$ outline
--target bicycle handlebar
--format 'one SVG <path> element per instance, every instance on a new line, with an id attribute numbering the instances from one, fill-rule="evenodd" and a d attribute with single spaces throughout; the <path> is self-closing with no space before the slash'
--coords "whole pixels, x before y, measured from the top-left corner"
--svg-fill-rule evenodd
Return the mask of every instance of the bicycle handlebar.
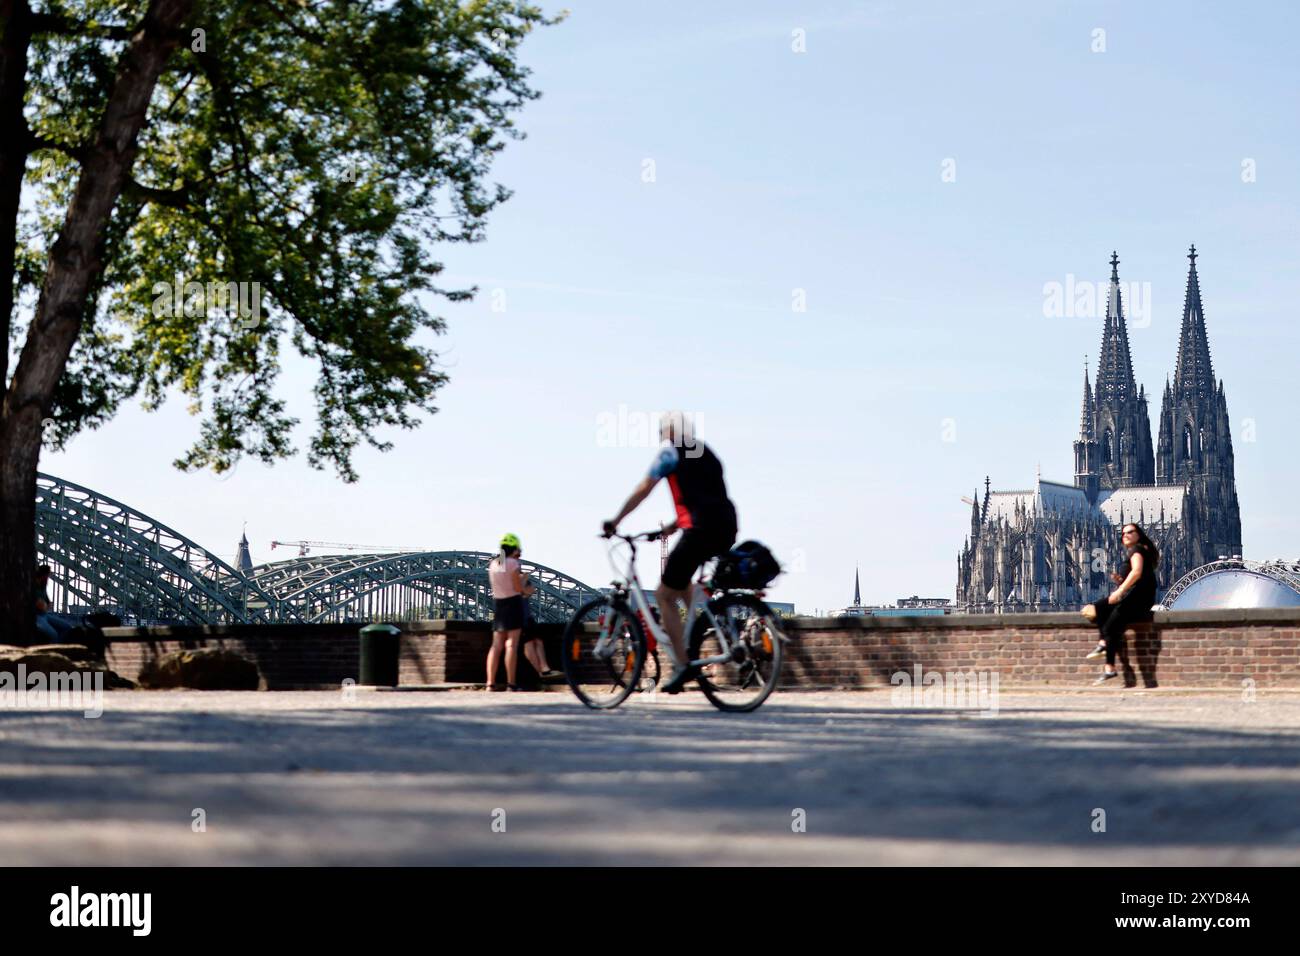
<path id="1" fill-rule="evenodd" d="M 617 532 L 608 533 L 604 532 L 597 536 L 603 539 L 608 539 L 616 537 L 623 540 L 632 545 L 641 540 L 649 542 L 657 540 L 665 535 L 664 530 L 655 530 L 631 535 L 628 535 Z"/>

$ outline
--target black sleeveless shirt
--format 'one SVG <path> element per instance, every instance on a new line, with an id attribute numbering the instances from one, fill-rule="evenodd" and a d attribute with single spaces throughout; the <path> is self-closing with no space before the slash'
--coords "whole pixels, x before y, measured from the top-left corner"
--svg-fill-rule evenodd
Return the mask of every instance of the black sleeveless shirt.
<path id="1" fill-rule="evenodd" d="M 1151 555 L 1143 553 L 1143 569 L 1140 577 L 1130 593 L 1123 599 L 1123 603 L 1149 610 L 1155 602 L 1157 589 L 1157 579 Z M 1130 554 L 1128 564 L 1131 573 L 1133 555 Z"/>

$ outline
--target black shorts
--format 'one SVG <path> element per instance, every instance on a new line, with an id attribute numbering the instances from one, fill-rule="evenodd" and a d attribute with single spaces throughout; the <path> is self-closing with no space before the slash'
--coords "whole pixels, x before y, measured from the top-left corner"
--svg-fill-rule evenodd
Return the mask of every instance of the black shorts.
<path id="1" fill-rule="evenodd" d="M 686 529 L 678 543 L 669 554 L 662 575 L 662 583 L 673 590 L 683 591 L 687 589 L 695 572 L 709 559 L 726 553 L 736 541 L 736 527 L 713 528 L 715 529 L 697 528 Z"/>
<path id="2" fill-rule="evenodd" d="M 523 629 L 525 613 L 524 600 L 522 594 L 502 599 L 495 599 L 495 607 L 493 631 L 510 631 Z"/>

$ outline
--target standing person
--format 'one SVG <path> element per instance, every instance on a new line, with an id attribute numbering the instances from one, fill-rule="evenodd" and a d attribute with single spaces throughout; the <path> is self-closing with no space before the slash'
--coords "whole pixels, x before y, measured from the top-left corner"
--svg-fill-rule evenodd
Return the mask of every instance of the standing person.
<path id="1" fill-rule="evenodd" d="M 655 595 L 664 626 L 670 636 L 675 668 L 667 683 L 660 689 L 669 694 L 679 693 L 688 681 L 699 674 L 697 669 L 691 668 L 684 638 L 684 622 L 676 610 L 678 600 L 688 606 L 692 575 L 709 559 L 726 553 L 737 539 L 737 512 L 727 493 L 721 462 L 711 449 L 695 438 L 692 420 L 682 412 L 669 412 L 660 417 L 661 446 L 646 477 L 641 480 L 616 516 L 602 525 L 607 536 L 614 534 L 619 523 L 642 503 L 661 479 L 668 479 L 678 518 L 664 529 L 666 534 L 681 529 L 683 535 L 668 557 Z"/>
<path id="2" fill-rule="evenodd" d="M 1123 526 L 1122 539 L 1129 554 L 1127 575 L 1121 579 L 1118 574 L 1113 576 L 1119 585 L 1108 597 L 1082 609 L 1083 615 L 1098 626 L 1100 633 L 1099 644 L 1087 656 L 1087 660 L 1105 656 L 1106 662 L 1102 675 L 1093 683 L 1100 685 L 1118 676 L 1115 666 L 1116 655 L 1125 648 L 1124 630 L 1134 622 L 1151 620 L 1157 587 L 1156 571 L 1159 561 L 1159 550 L 1138 525 L 1131 523 Z"/>
<path id="3" fill-rule="evenodd" d="M 487 658 L 487 690 L 500 690 L 495 678 L 504 652 L 507 675 L 507 686 L 510 691 L 518 691 L 516 646 L 524 625 L 525 609 L 524 602 L 535 590 L 526 580 L 522 572 L 519 557 L 521 550 L 519 538 L 513 534 L 505 534 L 501 540 L 499 554 L 489 563 L 488 570 L 494 601 L 493 643 Z"/>
<path id="4" fill-rule="evenodd" d="M 531 597 L 524 600 L 523 651 L 525 657 L 544 681 L 563 677 L 563 673 L 549 668 L 542 639 L 534 629 L 535 622 Z M 528 577 L 524 577 L 525 587 L 530 588 L 529 595 L 535 593 L 535 588 Z"/>

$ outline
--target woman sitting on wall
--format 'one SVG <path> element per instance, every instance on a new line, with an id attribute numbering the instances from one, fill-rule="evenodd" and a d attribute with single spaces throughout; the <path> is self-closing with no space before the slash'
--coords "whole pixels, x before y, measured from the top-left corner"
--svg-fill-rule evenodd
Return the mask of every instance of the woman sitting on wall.
<path id="1" fill-rule="evenodd" d="M 1126 628 L 1132 623 L 1151 620 L 1157 587 L 1156 570 L 1159 560 L 1159 550 L 1138 525 L 1131 523 L 1123 527 L 1122 540 L 1129 553 L 1127 576 L 1120 580 L 1118 574 L 1114 576 L 1119 586 L 1106 598 L 1084 607 L 1081 612 L 1086 619 L 1097 624 L 1101 635 L 1097 647 L 1087 655 L 1087 659 L 1106 658 L 1105 670 L 1094 683 L 1100 685 L 1118 676 L 1115 666 L 1116 655 L 1124 650 Z"/>

